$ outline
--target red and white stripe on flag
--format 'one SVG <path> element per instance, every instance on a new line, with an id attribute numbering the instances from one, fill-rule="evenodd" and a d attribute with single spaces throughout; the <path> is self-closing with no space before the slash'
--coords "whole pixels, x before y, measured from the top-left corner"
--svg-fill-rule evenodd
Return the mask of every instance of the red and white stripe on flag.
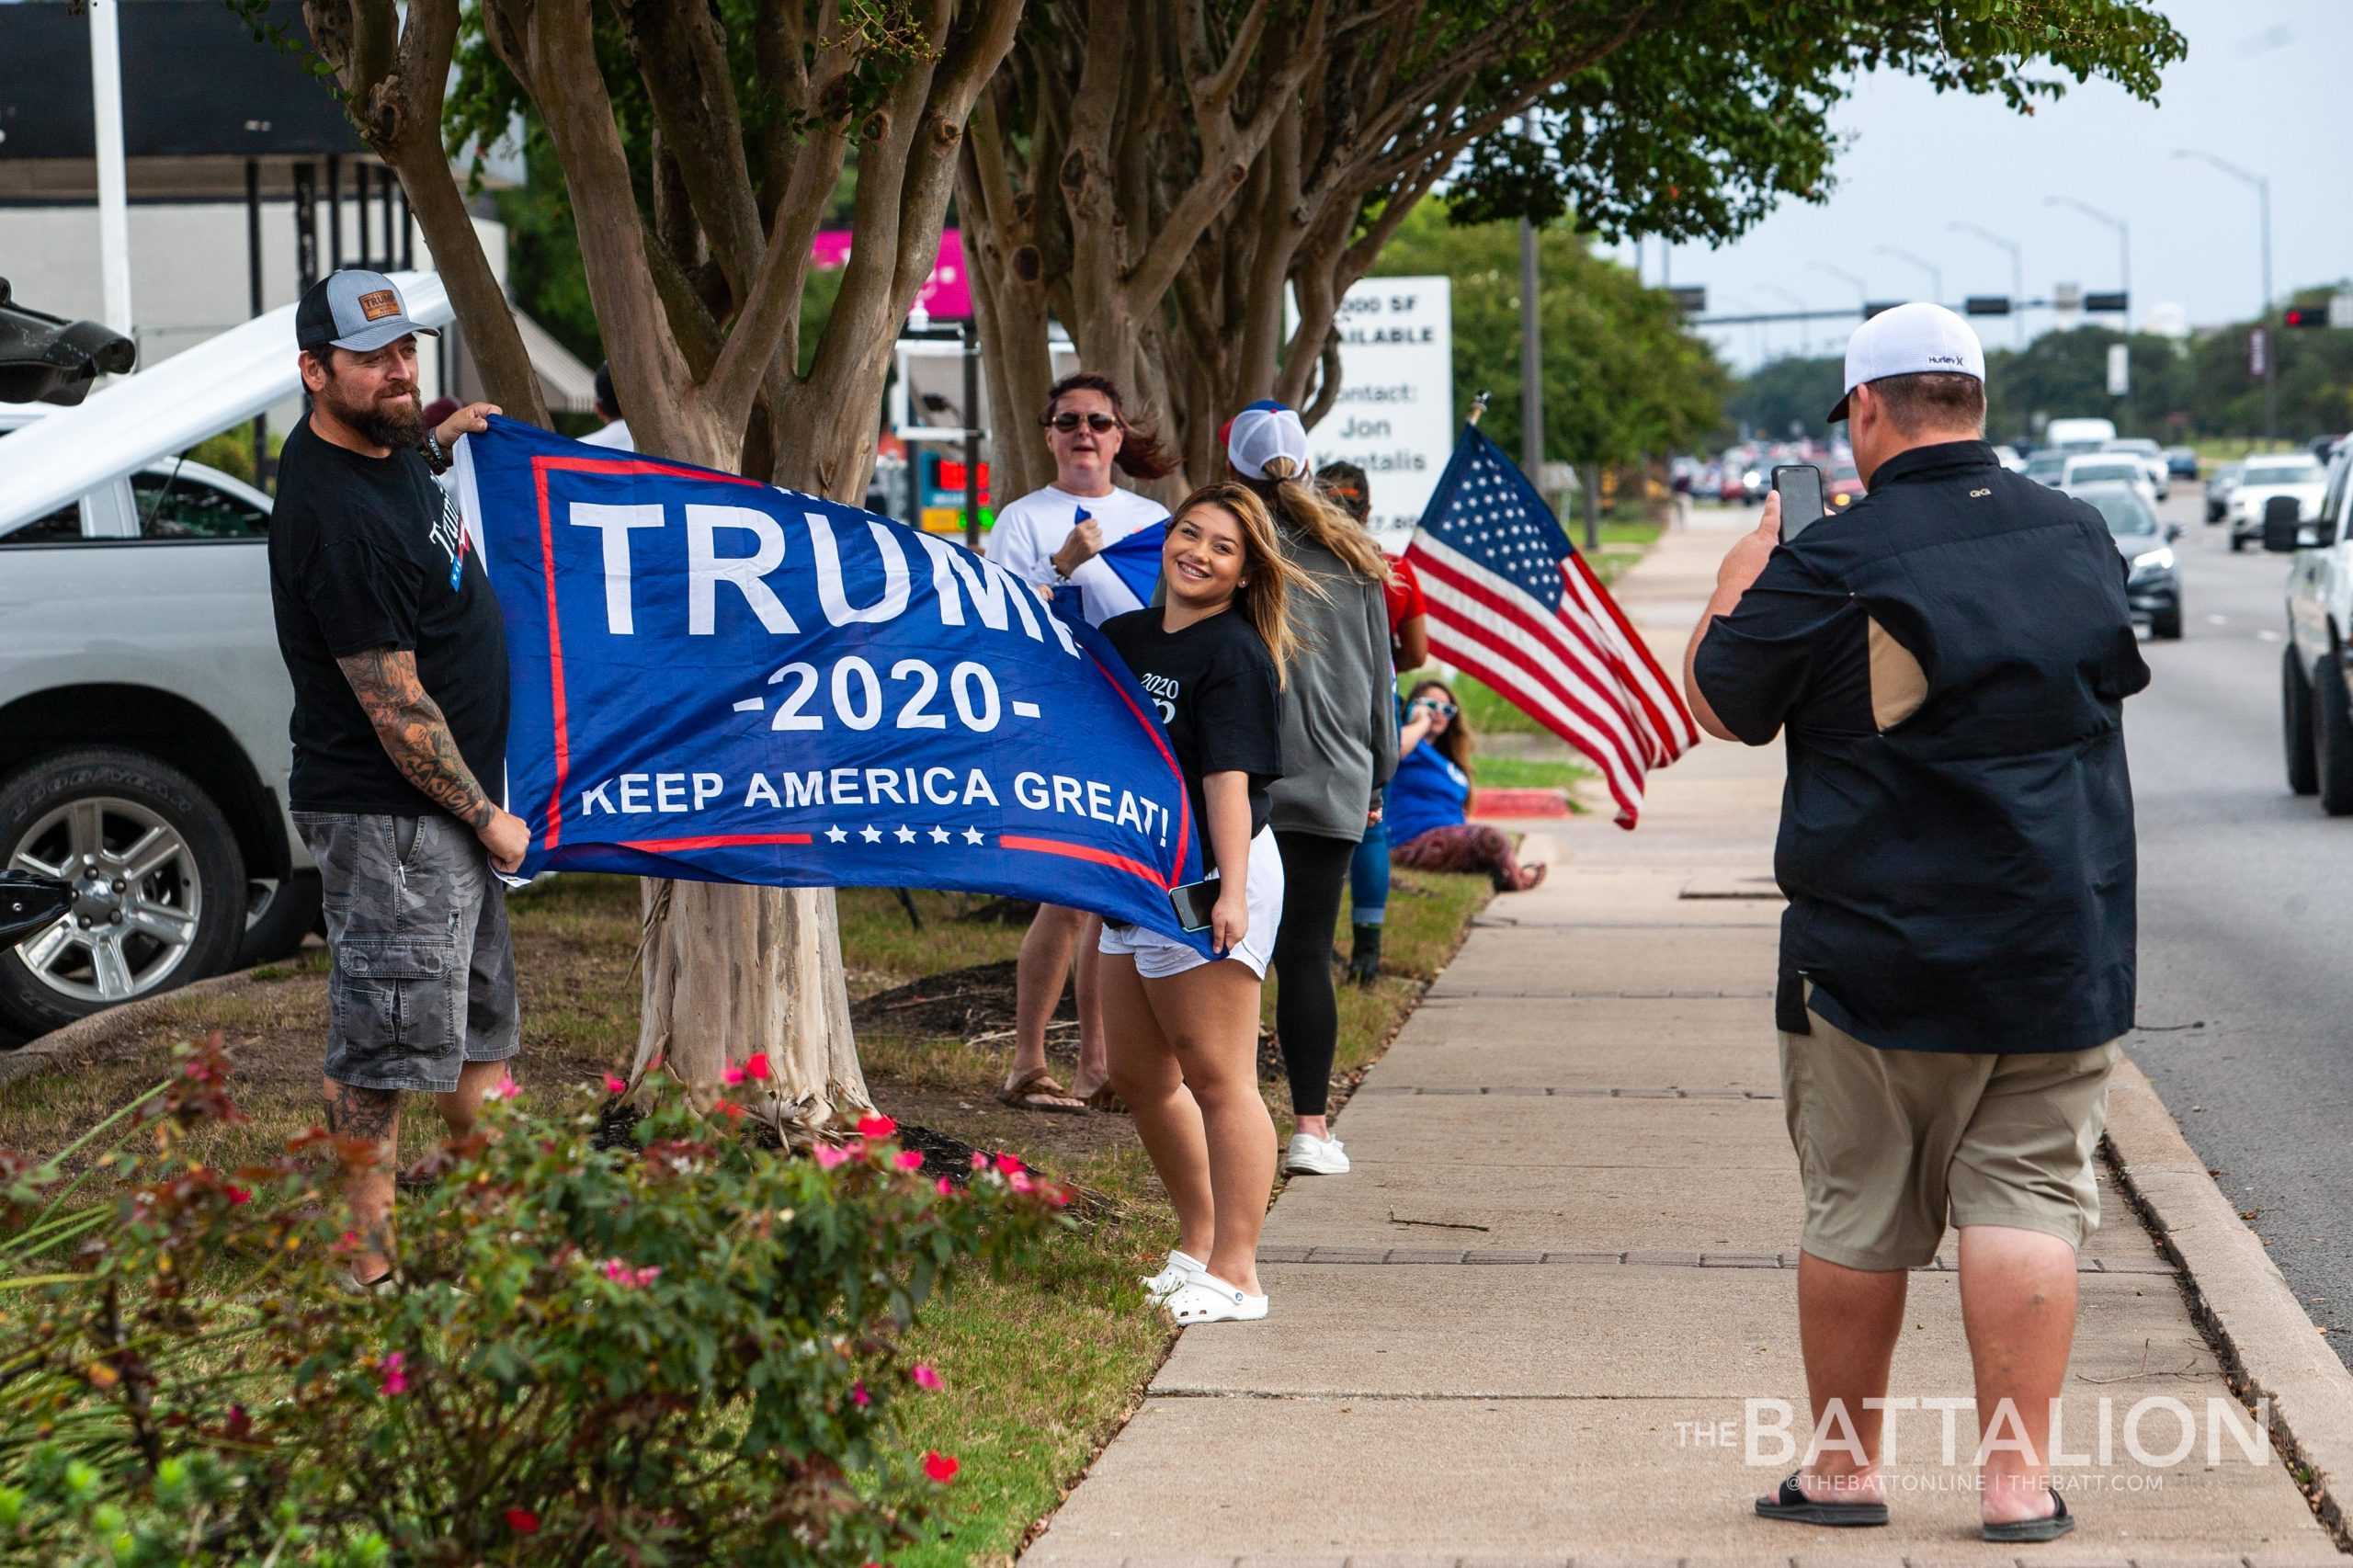
<path id="1" fill-rule="evenodd" d="M 1564 588 L 1557 608 L 1537 601 L 1523 589 L 1423 530 L 1415 534 L 1404 556 L 1418 571 L 1427 600 L 1430 652 L 1490 687 L 1584 754 L 1597 766 L 1618 807 L 1617 824 L 1631 830 L 1638 821 L 1647 770 L 1666 766 L 1699 741 L 1699 733 L 1681 697 L 1580 553 L 1571 552 L 1559 561 Z"/>

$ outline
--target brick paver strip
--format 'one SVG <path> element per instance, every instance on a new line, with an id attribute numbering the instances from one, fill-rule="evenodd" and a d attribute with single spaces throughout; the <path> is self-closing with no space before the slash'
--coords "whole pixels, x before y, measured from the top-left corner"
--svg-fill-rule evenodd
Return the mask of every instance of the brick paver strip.
<path id="1" fill-rule="evenodd" d="M 1538 1251 L 1531 1249 L 1443 1249 L 1302 1245 L 1294 1244 L 1262 1246 L 1258 1258 L 1261 1263 L 1365 1266 L 1370 1265 L 1555 1265 L 1765 1268 L 1794 1269 L 1799 1267 L 1799 1253 L 1645 1251 Z M 2078 1258 L 2078 1273 L 2102 1272 L 2143 1275 L 2172 1275 L 2176 1269 L 2163 1259 L 2105 1260 Z M 1914 1272 L 1957 1272 L 1957 1265 L 1951 1257 L 1939 1257 L 1917 1267 Z M 2051 1568 L 2038 1560 L 2037 1568 Z"/>

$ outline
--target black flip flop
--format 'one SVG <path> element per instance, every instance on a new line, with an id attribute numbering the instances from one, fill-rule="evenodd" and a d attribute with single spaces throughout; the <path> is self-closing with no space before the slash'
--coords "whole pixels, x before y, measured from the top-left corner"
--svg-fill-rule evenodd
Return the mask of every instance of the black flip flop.
<path id="1" fill-rule="evenodd" d="M 1886 1526 L 1890 1521 L 1889 1510 L 1884 1502 L 1824 1503 L 1808 1498 L 1799 1486 L 1799 1472 L 1794 1472 L 1781 1483 L 1772 1503 L 1758 1499 L 1754 1507 L 1760 1517 L 1796 1523 L 1835 1527 Z"/>
<path id="2" fill-rule="evenodd" d="M 2006 1543 L 2042 1542 L 2057 1539 L 2072 1531 L 2076 1522 L 2060 1494 L 2052 1490 L 2049 1494 L 2053 1505 L 2054 1512 L 2043 1517 L 1981 1525 L 1981 1538 L 1988 1541 Z"/>

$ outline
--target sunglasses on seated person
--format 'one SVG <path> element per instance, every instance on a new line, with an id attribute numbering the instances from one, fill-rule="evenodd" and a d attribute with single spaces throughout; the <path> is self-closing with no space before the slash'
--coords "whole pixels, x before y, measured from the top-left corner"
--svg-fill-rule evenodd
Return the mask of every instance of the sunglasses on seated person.
<path id="1" fill-rule="evenodd" d="M 1409 710 L 1427 710 L 1450 719 L 1460 711 L 1455 704 L 1439 699 L 1419 699 L 1409 704 Z"/>
<path id="2" fill-rule="evenodd" d="M 1107 432 L 1119 426 L 1117 416 L 1100 413 L 1086 415 L 1071 412 L 1064 412 L 1042 422 L 1058 431 L 1067 434 L 1076 431 L 1083 423 L 1093 431 L 1098 434 Z"/>

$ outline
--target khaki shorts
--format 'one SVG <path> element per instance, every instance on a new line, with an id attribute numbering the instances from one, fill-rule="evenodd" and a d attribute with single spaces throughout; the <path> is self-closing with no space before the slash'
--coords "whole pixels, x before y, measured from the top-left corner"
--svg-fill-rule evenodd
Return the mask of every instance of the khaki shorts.
<path id="1" fill-rule="evenodd" d="M 2099 1226 L 2099 1203 L 2093 1156 L 2105 1124 L 2107 1083 L 2120 1054 L 2120 1041 L 2069 1053 L 1969 1054 L 1876 1049 L 1809 1014 L 1813 1034 L 1779 1036 L 1786 1121 L 1802 1166 L 1806 1205 L 1802 1248 L 1827 1261 L 1860 1270 L 1889 1271 L 1920 1267 L 1934 1259 L 1947 1224 L 2006 1226 L 2054 1235 L 2079 1248 Z"/>

